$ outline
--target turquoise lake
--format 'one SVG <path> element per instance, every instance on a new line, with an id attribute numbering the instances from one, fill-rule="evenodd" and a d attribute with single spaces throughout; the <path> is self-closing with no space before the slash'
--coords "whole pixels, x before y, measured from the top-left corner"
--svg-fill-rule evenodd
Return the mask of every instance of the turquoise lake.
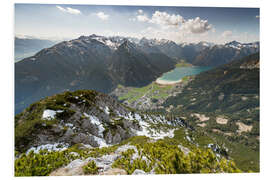
<path id="1" fill-rule="evenodd" d="M 181 79 L 186 76 L 195 75 L 201 73 L 201 72 L 206 71 L 212 68 L 213 67 L 209 67 L 205 66 L 203 67 L 199 66 L 196 66 L 192 67 L 178 67 L 171 71 L 163 74 L 163 76 L 157 79 L 168 81 L 177 81 Z"/>

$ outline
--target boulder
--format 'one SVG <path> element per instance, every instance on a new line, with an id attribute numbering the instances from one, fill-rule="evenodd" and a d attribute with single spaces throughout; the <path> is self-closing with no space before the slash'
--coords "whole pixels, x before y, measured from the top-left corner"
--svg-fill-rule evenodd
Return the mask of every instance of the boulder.
<path id="1" fill-rule="evenodd" d="M 127 175 L 127 172 L 123 169 L 115 168 L 111 168 L 113 169 L 110 169 L 99 174 L 102 175 Z"/>
<path id="2" fill-rule="evenodd" d="M 131 174 L 134 175 L 146 175 L 147 173 L 145 171 L 138 169 L 137 169 Z"/>

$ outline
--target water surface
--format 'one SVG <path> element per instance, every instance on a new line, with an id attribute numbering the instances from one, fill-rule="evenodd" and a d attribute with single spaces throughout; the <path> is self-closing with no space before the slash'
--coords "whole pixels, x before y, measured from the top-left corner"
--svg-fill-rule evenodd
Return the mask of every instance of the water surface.
<path id="1" fill-rule="evenodd" d="M 158 78 L 159 80 L 172 82 L 181 80 L 182 78 L 186 76 L 195 75 L 208 70 L 212 68 L 213 67 L 203 66 L 196 66 L 192 67 L 178 67 L 171 71 L 163 74 L 162 77 Z"/>

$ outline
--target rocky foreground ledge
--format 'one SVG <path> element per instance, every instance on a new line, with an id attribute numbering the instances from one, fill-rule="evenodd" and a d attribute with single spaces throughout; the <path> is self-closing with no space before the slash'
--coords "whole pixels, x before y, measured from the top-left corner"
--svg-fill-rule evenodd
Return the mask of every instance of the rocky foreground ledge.
<path id="1" fill-rule="evenodd" d="M 178 117 L 166 116 L 157 113 L 153 114 L 138 112 L 118 102 L 109 96 L 95 91 L 82 90 L 73 92 L 67 92 L 46 98 L 33 104 L 15 117 L 15 176 L 43 176 L 50 175 L 54 176 L 63 175 L 102 175 L 125 174 L 165 174 L 190 173 L 241 172 L 229 157 L 227 148 L 215 144 L 215 141 L 203 133 L 196 132 L 182 119 Z"/>

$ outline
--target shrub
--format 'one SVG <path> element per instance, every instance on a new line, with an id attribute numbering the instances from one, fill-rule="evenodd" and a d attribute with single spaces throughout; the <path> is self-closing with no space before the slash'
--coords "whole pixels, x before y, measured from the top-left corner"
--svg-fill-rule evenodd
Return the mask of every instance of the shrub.
<path id="1" fill-rule="evenodd" d="M 232 173 L 241 172 L 235 165 L 233 161 L 230 161 L 224 158 L 218 159 L 211 149 L 203 150 L 196 148 L 186 156 L 176 145 L 169 144 L 161 140 L 156 142 L 152 143 L 137 144 L 138 153 L 139 157 L 133 160 L 132 157 L 135 152 L 133 149 L 129 149 L 125 152 L 122 153 L 122 157 L 118 159 L 113 163 L 112 167 L 116 167 L 121 168 L 126 170 L 128 174 L 132 174 L 135 169 L 140 169 L 146 172 L 150 172 L 152 169 L 158 174 L 172 174 L 195 173 L 224 173 L 222 172 Z"/>
<path id="2" fill-rule="evenodd" d="M 68 151 L 62 151 L 50 152 L 47 150 L 42 150 L 38 153 L 34 153 L 33 151 L 30 151 L 27 156 L 24 152 L 18 159 L 15 160 L 15 176 L 45 176 L 49 175 L 52 171 L 58 168 L 68 164 L 68 163 L 76 158 L 72 155 L 70 155 Z"/>
<path id="3" fill-rule="evenodd" d="M 95 161 L 90 161 L 87 165 L 83 166 L 83 172 L 86 174 L 98 174 L 98 167 L 96 165 Z"/>

